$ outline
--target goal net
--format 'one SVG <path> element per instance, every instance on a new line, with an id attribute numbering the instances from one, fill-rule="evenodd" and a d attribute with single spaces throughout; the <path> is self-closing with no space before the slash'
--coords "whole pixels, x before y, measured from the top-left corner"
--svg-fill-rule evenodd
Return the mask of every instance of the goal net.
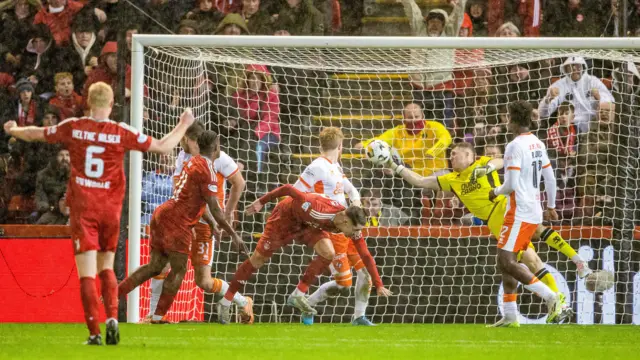
<path id="1" fill-rule="evenodd" d="M 176 37 L 134 36 L 137 52 L 134 56 L 133 119 L 148 134 L 160 138 L 174 127 L 183 108 L 190 107 L 206 128 L 221 133 L 222 149 L 240 165 L 247 184 L 238 208 L 236 226 L 253 251 L 272 206 L 258 216 L 243 216 L 243 209 L 260 195 L 281 185 L 294 183 L 307 165 L 320 155 L 318 134 L 325 126 L 339 127 L 345 135 L 341 163 L 345 174 L 359 190 L 371 219 L 364 233 L 385 285 L 395 293 L 387 299 L 371 296 L 366 314 L 375 322 L 420 323 L 492 323 L 501 317 L 502 286 L 495 268 L 496 243 L 482 219 L 467 211 L 455 193 L 435 190 L 420 190 L 370 164 L 360 148 L 376 136 L 391 144 L 407 166 L 424 176 L 448 174 L 452 143 L 469 142 L 480 156 L 500 158 L 509 139 L 507 104 L 520 99 L 533 104 L 535 134 L 547 145 L 557 179 L 557 221 L 544 223 L 554 229 L 586 260 L 591 268 L 615 273 L 615 287 L 601 293 L 588 293 L 571 260 L 550 246 L 554 239 L 533 239 L 537 252 L 575 312 L 574 323 L 640 323 L 640 278 L 638 272 L 637 207 L 640 110 L 638 104 L 640 54 L 630 40 L 580 39 L 567 48 L 562 41 L 547 39 L 448 39 L 390 38 Z M 287 296 L 293 291 L 314 252 L 302 245 L 292 245 L 275 254 L 242 291 L 255 300 L 256 322 L 299 322 L 299 313 L 286 305 Z M 154 208 L 169 197 L 174 156 L 132 158 L 132 203 L 140 195 L 141 209 L 132 208 L 132 225 L 137 218 L 142 225 L 133 229 L 132 239 L 139 237 L 140 265 L 148 261 L 148 223 Z M 196 289 L 191 269 L 171 311 L 171 320 L 216 320 L 216 297 Z M 354 289 L 319 304 L 317 322 L 350 322 L 354 309 Z M 224 237 L 216 250 L 212 276 L 229 281 L 242 261 Z M 519 308 L 522 323 L 544 323 L 546 310 L 541 300 L 520 287 Z M 142 316 L 148 312 L 149 288 L 144 286 L 135 305 Z M 315 286 L 331 279 L 322 275 Z M 503 180 L 503 171 L 498 171 L 495 181 Z M 542 188 L 541 201 L 547 202 Z"/>

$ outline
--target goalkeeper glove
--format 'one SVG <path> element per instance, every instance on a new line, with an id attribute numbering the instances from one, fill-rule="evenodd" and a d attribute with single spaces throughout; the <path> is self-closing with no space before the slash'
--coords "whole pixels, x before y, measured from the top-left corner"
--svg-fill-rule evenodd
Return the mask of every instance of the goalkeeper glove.
<path id="1" fill-rule="evenodd" d="M 484 166 L 479 166 L 473 169 L 470 179 L 471 182 L 475 182 L 480 178 L 487 175 L 496 170 L 496 166 L 490 163 Z"/>

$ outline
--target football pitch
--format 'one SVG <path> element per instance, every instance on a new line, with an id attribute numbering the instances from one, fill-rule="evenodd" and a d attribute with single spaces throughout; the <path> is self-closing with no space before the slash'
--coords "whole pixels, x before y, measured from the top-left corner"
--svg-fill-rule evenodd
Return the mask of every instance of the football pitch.
<path id="1" fill-rule="evenodd" d="M 206 324 L 138 325 L 121 324 L 121 343 L 117 346 L 85 346 L 81 344 L 88 334 L 83 324 L 0 324 L 0 359 L 171 359 L 175 360 L 194 359 L 306 359 L 422 359 L 546 359 L 630 359 L 640 357 L 640 327 L 626 326 L 583 326 L 575 325 L 553 326 L 523 326 L 517 329 L 488 329 L 480 325 L 382 325 L 375 327 L 356 327 L 346 324 L 335 325 L 319 324 L 309 326 L 287 324 L 228 325 Z"/>

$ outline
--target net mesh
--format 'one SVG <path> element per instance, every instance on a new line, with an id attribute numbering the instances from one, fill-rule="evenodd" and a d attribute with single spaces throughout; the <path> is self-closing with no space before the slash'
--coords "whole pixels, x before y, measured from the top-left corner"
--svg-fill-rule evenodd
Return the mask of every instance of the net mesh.
<path id="1" fill-rule="evenodd" d="M 450 322 L 489 323 L 499 318 L 502 288 L 495 267 L 496 244 L 481 221 L 468 212 L 453 193 L 416 189 L 368 163 L 358 145 L 402 124 L 411 114 L 403 108 L 412 102 L 420 105 L 425 119 L 443 125 L 451 140 L 435 130 L 422 132 L 420 142 L 401 137 L 401 131 L 391 141 L 405 163 L 424 176 L 450 172 L 448 161 L 451 142 L 466 141 L 473 144 L 478 154 L 500 158 L 509 139 L 506 128 L 508 103 L 525 99 L 538 109 L 554 83 L 556 87 L 573 71 L 561 65 L 569 58 L 582 57 L 587 62 L 581 79 L 591 78 L 587 85 L 569 81 L 564 99 L 574 105 L 574 120 L 566 127 L 553 107 L 549 115 L 536 109 L 536 134 L 547 144 L 557 177 L 559 221 L 550 223 L 593 268 L 615 271 L 615 288 L 595 296 L 586 290 L 571 261 L 539 239 L 534 242 L 541 259 L 547 264 L 577 315 L 573 320 L 582 323 L 640 322 L 640 279 L 636 274 L 639 255 L 634 236 L 637 191 L 638 107 L 636 96 L 640 79 L 632 63 L 640 61 L 638 51 L 545 49 L 539 50 L 357 48 L 145 47 L 145 132 L 159 138 L 174 126 L 183 107 L 192 107 L 197 118 L 222 136 L 222 149 L 243 166 L 247 187 L 240 201 L 237 227 L 254 250 L 272 205 L 265 214 L 244 218 L 240 210 L 261 195 L 283 184 L 295 182 L 306 166 L 319 155 L 318 134 L 324 126 L 339 126 L 346 136 L 341 163 L 345 173 L 366 198 L 375 218 L 364 232 L 385 284 L 396 294 L 387 299 L 372 296 L 367 313 L 376 322 Z M 255 300 L 256 321 L 299 321 L 299 316 L 285 304 L 312 256 L 312 250 L 294 244 L 275 254 L 243 290 Z M 170 196 L 173 157 L 146 157 L 144 161 L 142 223 L 148 225 L 152 210 Z M 348 322 L 353 314 L 353 289 L 318 306 L 318 322 Z M 214 276 L 230 281 L 241 260 L 223 239 L 215 255 Z M 519 298 L 521 322 L 544 322 L 545 308 L 539 299 L 524 290 Z M 191 317 L 189 296 L 177 299 L 172 309 L 177 319 Z M 204 294 L 204 320 L 215 319 L 216 296 Z M 148 308 L 149 290 L 141 292 L 141 314 Z M 614 102 L 613 113 L 598 110 L 601 102 Z M 257 96 L 246 89 L 255 85 L 262 91 Z M 322 275 L 319 284 L 330 280 Z"/>

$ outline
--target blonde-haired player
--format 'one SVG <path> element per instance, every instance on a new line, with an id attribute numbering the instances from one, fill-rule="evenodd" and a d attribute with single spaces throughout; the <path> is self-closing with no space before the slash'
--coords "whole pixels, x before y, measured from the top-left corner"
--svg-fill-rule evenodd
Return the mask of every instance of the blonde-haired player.
<path id="1" fill-rule="evenodd" d="M 87 102 L 90 108 L 90 117 L 70 118 L 54 126 L 46 127 L 17 127 L 16 121 L 9 121 L 3 125 L 6 133 L 24 141 L 45 141 L 51 143 L 62 143 L 69 150 L 71 159 L 71 177 L 68 185 L 67 200 L 70 210 L 70 225 L 78 274 L 80 281 L 80 290 L 85 319 L 90 334 L 86 345 L 103 345 L 99 325 L 99 297 L 96 285 L 96 274 L 100 278 L 102 295 L 106 316 L 106 345 L 117 345 L 120 338 L 117 318 L 118 302 L 117 289 L 118 285 L 113 269 L 113 265 L 120 228 L 120 219 L 126 184 L 124 173 L 123 159 L 126 151 L 132 150 L 167 154 L 171 152 L 194 121 L 193 113 L 187 109 L 180 117 L 180 121 L 172 131 L 160 140 L 148 136 L 122 123 L 117 123 L 109 119 L 114 102 L 113 92 L 110 86 L 102 81 L 90 85 Z"/>
<path id="2" fill-rule="evenodd" d="M 309 305 L 314 306 L 333 295 L 337 295 L 344 289 L 348 289 L 352 284 L 352 267 L 356 270 L 355 309 L 352 324 L 372 326 L 373 325 L 365 316 L 372 283 L 370 275 L 373 275 L 378 295 L 387 296 L 391 293 L 383 287 L 371 256 L 361 258 L 353 242 L 343 234 L 332 233 L 330 238 L 336 254 L 330 266 L 334 280 L 324 284 L 308 298 Z M 303 172 L 294 187 L 303 192 L 311 192 L 323 194 L 343 206 L 348 207 L 345 195 L 347 193 L 351 205 L 361 206 L 359 192 L 344 174 L 338 161 L 341 155 L 344 136 L 341 130 L 335 127 L 326 127 L 319 135 L 321 151 L 321 156 L 314 160 Z M 308 289 L 308 284 L 304 276 L 291 297 L 303 295 Z M 303 313 L 302 319 L 305 324 L 313 324 L 313 314 Z M 375 274 L 369 274 L 366 268 L 372 268 Z"/>

